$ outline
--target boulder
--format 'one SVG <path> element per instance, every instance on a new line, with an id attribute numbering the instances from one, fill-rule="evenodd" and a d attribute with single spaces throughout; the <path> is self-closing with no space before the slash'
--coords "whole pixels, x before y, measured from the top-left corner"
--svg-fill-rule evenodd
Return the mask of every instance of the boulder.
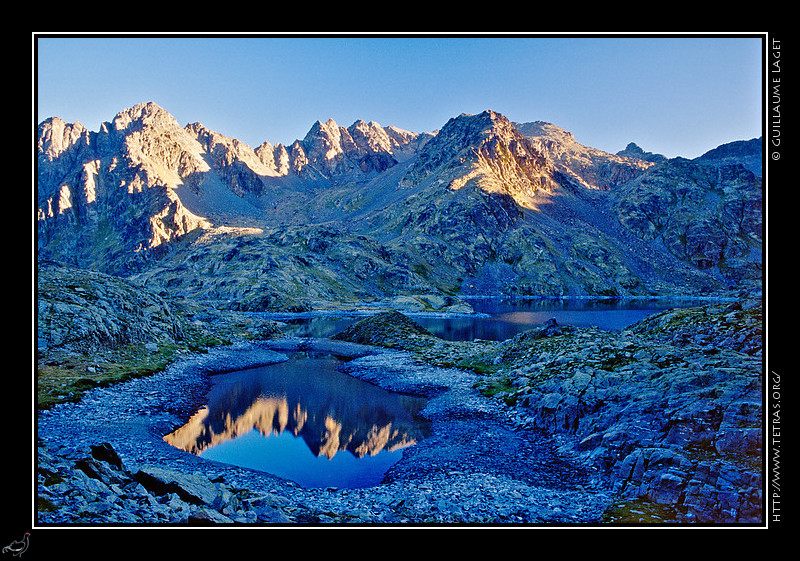
<path id="1" fill-rule="evenodd" d="M 134 476 L 145 488 L 157 495 L 175 493 L 183 500 L 192 504 L 212 506 L 218 503 L 221 490 L 217 485 L 200 475 L 182 473 L 153 466 L 142 466 Z"/>
<path id="2" fill-rule="evenodd" d="M 188 517 L 188 524 L 193 525 L 200 525 L 226 523 L 233 523 L 233 520 L 219 512 L 207 507 L 200 507 Z"/>
<path id="3" fill-rule="evenodd" d="M 563 334 L 564 330 L 558 325 L 555 318 L 549 318 L 541 327 L 524 332 L 517 335 L 512 339 L 512 344 L 518 344 L 537 339 L 552 337 Z"/>
<path id="4" fill-rule="evenodd" d="M 110 443 L 105 442 L 98 445 L 89 446 L 92 452 L 92 457 L 99 461 L 103 461 L 109 464 L 119 470 L 125 470 L 125 468 L 122 460 Z"/>

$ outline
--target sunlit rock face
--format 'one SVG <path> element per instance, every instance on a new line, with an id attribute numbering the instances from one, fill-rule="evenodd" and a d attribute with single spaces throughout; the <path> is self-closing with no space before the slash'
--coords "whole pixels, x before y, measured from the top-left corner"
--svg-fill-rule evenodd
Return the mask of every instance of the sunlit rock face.
<path id="1" fill-rule="evenodd" d="M 199 454 L 206 449 L 256 430 L 264 436 L 288 431 L 295 436 L 302 437 L 315 455 L 331 458 L 337 453 L 347 450 L 357 457 L 376 454 L 382 450 L 392 451 L 410 446 L 417 442 L 414 432 L 395 427 L 393 423 L 379 424 L 362 423 L 356 426 L 346 420 L 338 420 L 331 416 L 317 416 L 298 403 L 291 406 L 286 398 L 259 398 L 254 401 L 248 409 L 236 418 L 227 415 L 211 418 L 209 409 L 205 408 L 197 412 L 183 427 L 163 438 L 171 445 L 194 454 Z"/>
<path id="2" fill-rule="evenodd" d="M 652 166 L 654 162 L 647 157 L 644 152 L 622 152 L 611 154 L 579 143 L 571 133 L 553 124 L 541 121 L 528 123 L 514 123 L 518 131 L 524 135 L 529 142 L 554 163 L 557 170 L 574 181 L 590 189 L 608 190 L 633 179 Z M 662 155 L 660 160 L 667 160 Z"/>
<path id="3" fill-rule="evenodd" d="M 168 113 L 153 103 L 139 105 L 118 114 L 112 122 L 104 124 L 98 133 L 89 132 L 79 123 L 69 126 L 59 119 L 47 119 L 38 128 L 37 242 L 40 257 L 57 259 L 71 265 L 94 268 L 115 273 L 132 271 L 143 257 L 139 253 L 158 247 L 209 223 L 188 210 L 174 191 L 186 178 L 209 169 L 201 154 L 203 149 Z"/>
<path id="4" fill-rule="evenodd" d="M 496 111 L 458 115 L 432 133 L 415 133 L 360 120 L 345 128 L 331 119 L 315 122 L 305 136 L 286 146 L 264 142 L 255 149 L 195 122 L 182 128 L 164 108 L 147 102 L 121 112 L 96 133 L 54 117 L 41 122 L 38 133 L 37 236 L 38 257 L 126 276 L 136 275 L 160 292 L 253 308 L 269 302 L 357 301 L 415 294 L 606 297 L 731 295 L 745 290 L 760 291 L 762 259 L 762 186 L 757 159 L 762 139 L 724 145 L 695 160 L 658 158 L 634 146 L 613 155 L 581 144 L 567 131 L 544 121 L 513 123 Z"/>
<path id="5" fill-rule="evenodd" d="M 555 185 L 552 177 L 553 165 L 523 137 L 505 117 L 493 111 L 486 111 L 478 115 L 463 115 L 449 120 L 436 135 L 419 153 L 413 165 L 402 181 L 407 185 L 423 181 L 432 174 L 437 174 L 450 189 L 458 189 L 471 181 L 479 183 L 483 189 L 490 192 L 499 190 L 518 194 L 522 203 L 525 196 L 531 196 L 539 189 L 551 190 Z"/>
<path id="6" fill-rule="evenodd" d="M 299 357 L 284 363 L 223 376 L 209 395 L 208 405 L 199 410 L 184 426 L 163 438 L 171 445 L 194 454 L 249 433 L 254 430 L 266 437 L 286 432 L 303 439 L 314 455 L 332 458 L 338 453 L 348 451 L 358 458 L 385 451 L 393 451 L 413 445 L 427 434 L 424 425 L 416 416 L 423 402 L 419 399 L 393 394 L 345 375 L 338 375 L 333 382 L 331 371 L 337 363 L 335 359 Z"/>

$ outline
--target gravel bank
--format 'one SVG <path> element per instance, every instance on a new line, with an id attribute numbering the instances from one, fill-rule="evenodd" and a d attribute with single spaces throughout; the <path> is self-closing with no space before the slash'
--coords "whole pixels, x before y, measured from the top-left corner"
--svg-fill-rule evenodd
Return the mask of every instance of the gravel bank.
<path id="1" fill-rule="evenodd" d="M 565 524 L 597 522 L 612 501 L 597 472 L 556 453 L 556 443 L 541 433 L 516 426 L 509 410 L 473 389 L 477 375 L 461 369 L 433 367 L 414 358 L 411 353 L 324 339 L 284 339 L 265 342 L 237 344 L 175 363 L 163 372 L 110 387 L 91 389 L 81 402 L 58 405 L 39 414 L 39 492 L 50 508 L 39 510 L 39 524 L 150 524 L 239 523 L 284 525 L 346 523 L 374 525 L 431 524 Z M 326 351 L 353 358 L 344 367 L 349 374 L 395 391 L 424 396 L 430 400 L 423 413 L 432 423 L 433 435 L 405 451 L 403 459 L 391 469 L 380 486 L 363 489 L 308 489 L 271 475 L 209 461 L 175 449 L 164 442 L 162 436 L 181 426 L 202 403 L 213 373 L 240 369 L 286 360 L 282 353 L 299 350 Z M 136 474 L 156 467 L 211 483 L 221 492 L 214 504 L 196 505 L 177 492 L 144 488 Z M 91 447 L 107 442 L 120 457 L 125 471 L 112 482 L 86 476 L 75 464 L 91 455 Z"/>

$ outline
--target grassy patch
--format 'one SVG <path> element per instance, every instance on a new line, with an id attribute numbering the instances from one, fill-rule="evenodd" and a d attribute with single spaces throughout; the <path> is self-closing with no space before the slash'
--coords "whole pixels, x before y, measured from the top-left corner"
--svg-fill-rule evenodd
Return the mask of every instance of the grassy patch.
<path id="1" fill-rule="evenodd" d="M 614 371 L 627 365 L 637 361 L 631 356 L 626 356 L 621 353 L 615 353 L 603 357 L 597 365 L 598 368 L 608 371 Z"/>
<path id="2" fill-rule="evenodd" d="M 467 357 L 457 358 L 449 357 L 439 358 L 440 359 L 430 358 L 427 361 L 434 366 L 446 368 L 455 368 L 465 370 L 469 370 L 483 376 L 490 376 L 496 374 L 501 368 L 501 366 L 488 362 L 484 361 L 479 358 Z"/>
<path id="3" fill-rule="evenodd" d="M 464 359 L 454 363 L 454 367 L 457 368 L 470 370 L 481 375 L 492 375 L 497 373 L 501 368 L 501 366 L 495 364 L 478 361 L 474 361 L 470 359 Z"/>
<path id="4" fill-rule="evenodd" d="M 180 350 L 185 350 L 189 347 L 170 344 L 160 346 L 154 352 L 141 345 L 130 345 L 117 349 L 96 354 L 72 354 L 59 358 L 52 358 L 37 365 L 37 403 L 39 409 L 47 409 L 57 403 L 78 401 L 88 389 L 99 387 L 103 387 L 135 378 L 149 375 L 162 370 L 175 358 Z"/>
<path id="5" fill-rule="evenodd" d="M 440 341 L 428 348 L 419 350 L 416 356 L 434 366 L 446 368 L 454 368 L 472 371 L 479 375 L 488 376 L 494 375 L 503 369 L 503 365 L 497 363 L 496 345 L 491 342 L 483 343 L 470 343 L 447 341 Z"/>
<path id="6" fill-rule="evenodd" d="M 37 512 L 56 512 L 58 509 L 52 502 L 46 498 L 41 496 L 37 496 L 36 501 Z"/>
<path id="7" fill-rule="evenodd" d="M 663 505 L 655 503 L 642 499 L 635 500 L 624 500 L 616 502 L 609 507 L 602 515 L 602 521 L 607 523 L 616 524 L 636 523 L 637 524 L 653 524 L 676 521 L 680 511 L 671 505 Z"/>
<path id="8" fill-rule="evenodd" d="M 61 353 L 54 350 L 38 360 L 36 376 L 37 392 L 37 405 L 39 409 L 47 409 L 58 403 L 79 401 L 87 390 L 97 387 L 103 387 L 162 371 L 182 354 L 191 353 L 205 353 L 212 347 L 231 344 L 233 340 L 254 339 L 262 333 L 268 336 L 271 332 L 259 324 L 254 325 L 235 314 L 230 314 L 231 321 L 217 323 L 214 332 L 188 324 L 181 341 L 175 342 L 160 342 L 155 349 L 149 349 L 143 344 L 131 344 L 114 348 L 99 349 L 90 353 Z"/>
<path id="9" fill-rule="evenodd" d="M 502 399 L 507 405 L 511 406 L 515 404 L 517 399 L 515 393 L 516 389 L 513 385 L 510 377 L 506 375 L 501 375 L 479 383 L 477 387 L 481 394 L 487 397 Z"/>

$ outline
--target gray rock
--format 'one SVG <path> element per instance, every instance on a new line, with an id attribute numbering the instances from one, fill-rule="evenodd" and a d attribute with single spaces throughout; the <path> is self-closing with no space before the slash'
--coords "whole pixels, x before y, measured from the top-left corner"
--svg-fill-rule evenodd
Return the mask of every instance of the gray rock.
<path id="1" fill-rule="evenodd" d="M 132 344 L 147 344 L 156 339 L 172 344 L 183 336 L 185 324 L 166 301 L 158 295 L 127 280 L 90 270 L 51 266 L 43 266 L 38 268 L 37 283 L 37 325 L 40 339 L 46 340 L 48 349 L 58 348 L 76 351 L 95 352 L 99 349 L 120 347 Z"/>
<path id="2" fill-rule="evenodd" d="M 39 257 L 129 277 L 159 292 L 249 311 L 309 310 L 313 301 L 344 301 L 457 293 L 549 296 L 596 295 L 706 294 L 759 286 L 761 275 L 761 179 L 740 165 L 751 157 L 729 150 L 712 165 L 676 158 L 655 165 L 631 145 L 632 157 L 609 154 L 577 143 L 572 134 L 549 123 L 512 123 L 496 111 L 453 117 L 434 134 L 410 132 L 361 121 L 344 128 L 331 121 L 314 123 L 306 136 L 288 147 L 266 143 L 254 149 L 195 122 L 182 128 L 166 110 L 151 102 L 124 109 L 96 133 L 53 117 L 38 126 L 37 195 Z M 75 331 L 57 323 L 36 338 L 43 347 L 68 339 Z M 466 306 L 438 307 L 433 308 L 462 313 Z M 122 336 L 111 327 L 96 337 Z M 62 301 L 49 312 L 63 314 Z"/>
<path id="3" fill-rule="evenodd" d="M 184 501 L 199 505 L 218 506 L 223 491 L 216 485 L 204 477 L 199 475 L 182 473 L 155 466 L 144 466 L 140 467 L 134 476 L 138 482 L 151 492 L 159 495 L 175 493 Z"/>
<path id="4" fill-rule="evenodd" d="M 703 333 L 712 343 L 759 322 L 759 306 L 725 311 L 726 304 L 658 314 L 621 333 L 584 329 L 563 330 L 561 335 L 502 342 L 445 342 L 420 332 L 401 318 L 386 325 L 399 328 L 387 334 L 376 328 L 381 321 L 363 324 L 357 332 L 381 341 L 389 335 L 412 350 L 390 350 L 340 341 L 327 341 L 359 357 L 347 362 L 344 371 L 390 389 L 429 397 L 423 413 L 436 427 L 432 436 L 407 449 L 402 460 L 391 469 L 383 484 L 366 490 L 304 489 L 280 479 L 242 469 L 221 466 L 175 451 L 155 435 L 167 433 L 180 422 L 160 409 L 186 399 L 186 392 L 207 383 L 207 365 L 222 363 L 225 356 L 242 357 L 253 351 L 297 348 L 297 340 L 213 350 L 206 356 L 187 359 L 158 374 L 108 388 L 95 388 L 79 403 L 65 404 L 40 413 L 38 425 L 43 444 L 37 481 L 42 495 L 56 506 L 52 512 L 39 514 L 42 521 L 74 521 L 84 514 L 100 519 L 185 522 L 202 507 L 218 513 L 200 512 L 197 520 L 248 523 L 320 523 L 396 521 L 445 523 L 592 522 L 600 520 L 613 495 L 626 500 L 651 503 L 677 514 L 669 521 L 757 523 L 762 519 L 762 479 L 755 467 L 761 453 L 753 438 L 761 424 L 761 359 L 743 349 L 719 348 L 710 354 L 702 347 L 676 343 L 675 333 Z M 124 468 L 127 464 L 154 473 L 149 491 Z M 431 366 L 456 362 L 493 366 L 486 372 Z M 105 468 L 92 478 L 74 465 L 80 461 Z M 498 382 L 497 400 L 479 392 L 485 382 Z M 125 458 L 122 470 L 91 455 Z M 324 348 L 320 341 L 306 341 L 305 349 Z M 87 506 L 99 500 L 112 505 L 111 509 Z"/>

